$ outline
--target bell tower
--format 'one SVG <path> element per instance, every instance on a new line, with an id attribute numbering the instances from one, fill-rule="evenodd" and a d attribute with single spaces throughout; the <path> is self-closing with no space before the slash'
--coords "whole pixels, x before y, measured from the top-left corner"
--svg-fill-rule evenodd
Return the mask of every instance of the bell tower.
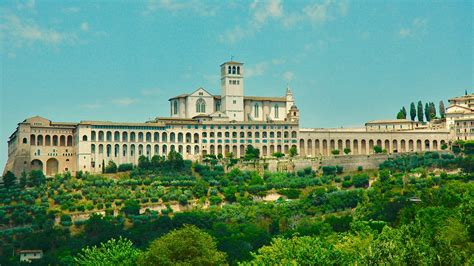
<path id="1" fill-rule="evenodd" d="M 221 110 L 228 116 L 230 121 L 244 121 L 244 74 L 243 63 L 233 61 L 229 61 L 222 64 L 221 65 Z"/>

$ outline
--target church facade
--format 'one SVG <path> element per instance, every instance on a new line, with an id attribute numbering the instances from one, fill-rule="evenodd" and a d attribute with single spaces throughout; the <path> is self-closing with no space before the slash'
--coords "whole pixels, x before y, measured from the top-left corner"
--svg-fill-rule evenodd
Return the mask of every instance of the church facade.
<path id="1" fill-rule="evenodd" d="M 458 139 L 474 139 L 474 94 L 451 99 L 447 112 L 446 119 L 424 124 L 406 120 L 389 120 L 369 121 L 364 127 L 347 129 L 327 129 L 301 128 L 299 122 L 299 111 L 296 106 L 292 91 L 288 87 L 282 96 L 268 97 L 248 96 L 244 95 L 244 64 L 230 60 L 220 66 L 221 78 L 221 95 L 213 95 L 201 87 L 189 94 L 182 94 L 169 99 L 170 113 L 169 117 L 160 117 L 141 123 L 129 123 L 102 121 L 54 122 L 38 116 L 27 119 L 20 123 L 8 140 L 8 160 L 4 171 L 11 171 L 18 175 L 22 172 L 35 169 L 42 170 L 49 176 L 67 171 L 74 173 L 78 171 L 100 173 L 103 167 L 111 160 L 118 164 L 130 163 L 137 164 L 140 156 L 165 156 L 172 150 L 181 153 L 185 159 L 198 160 L 207 154 L 231 154 L 237 158 L 242 157 L 248 144 L 258 148 L 262 157 L 270 157 L 276 152 L 287 154 L 291 147 L 297 147 L 299 156 L 310 157 L 333 156 L 333 151 L 338 150 L 342 154 L 344 149 L 349 149 L 351 154 L 372 154 L 376 145 L 391 153 L 400 153 L 422 151 L 436 151 Z"/>

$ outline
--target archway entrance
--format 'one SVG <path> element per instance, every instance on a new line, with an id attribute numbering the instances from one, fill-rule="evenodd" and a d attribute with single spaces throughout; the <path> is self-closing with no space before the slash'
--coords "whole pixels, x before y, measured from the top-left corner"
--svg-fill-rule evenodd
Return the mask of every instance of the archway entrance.
<path id="1" fill-rule="evenodd" d="M 31 161 L 31 170 L 39 170 L 43 171 L 43 165 L 42 161 L 38 160 L 39 159 L 35 159 Z"/>
<path id="2" fill-rule="evenodd" d="M 51 176 L 58 173 L 59 165 L 59 164 L 58 160 L 54 158 L 51 158 L 47 160 L 46 165 L 46 174 L 47 176 Z"/>

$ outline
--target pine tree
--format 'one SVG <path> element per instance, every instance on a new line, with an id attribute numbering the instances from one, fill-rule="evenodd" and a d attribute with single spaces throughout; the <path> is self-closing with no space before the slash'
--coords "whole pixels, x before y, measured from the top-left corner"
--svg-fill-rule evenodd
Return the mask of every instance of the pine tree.
<path id="1" fill-rule="evenodd" d="M 410 117 L 412 121 L 414 121 L 416 117 L 416 108 L 414 102 L 412 102 L 410 106 Z"/>
<path id="2" fill-rule="evenodd" d="M 421 101 L 418 101 L 417 108 L 417 114 L 418 120 L 419 122 L 423 122 L 424 120 L 423 109 L 423 105 Z"/>
<path id="3" fill-rule="evenodd" d="M 441 118 L 445 118 L 445 111 L 444 102 L 441 100 L 439 104 L 439 110 L 440 116 Z"/>
<path id="4" fill-rule="evenodd" d="M 426 120 L 428 123 L 431 120 L 430 109 L 429 103 L 425 103 L 424 111 Z"/>
<path id="5" fill-rule="evenodd" d="M 407 117 L 407 112 L 404 106 L 403 105 L 401 112 L 402 110 L 403 115 L 403 119 L 406 119 Z"/>

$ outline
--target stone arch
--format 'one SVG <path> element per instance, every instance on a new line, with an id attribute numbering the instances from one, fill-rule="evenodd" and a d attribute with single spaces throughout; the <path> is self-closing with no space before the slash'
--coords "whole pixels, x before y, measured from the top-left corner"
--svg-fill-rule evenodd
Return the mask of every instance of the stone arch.
<path id="1" fill-rule="evenodd" d="M 87 139 L 87 135 L 83 135 L 82 140 L 83 141 L 87 141 L 88 137 Z"/>
<path id="2" fill-rule="evenodd" d="M 414 150 L 414 142 L 411 138 L 408 142 L 408 150 L 409 152 L 413 152 Z"/>
<path id="3" fill-rule="evenodd" d="M 106 156 L 109 157 L 111 156 L 112 150 L 112 146 L 109 144 L 107 144 L 106 149 Z"/>
<path id="4" fill-rule="evenodd" d="M 284 145 L 284 153 L 287 154 L 289 153 L 289 145 Z M 295 145 L 292 146 L 297 147 Z"/>
<path id="5" fill-rule="evenodd" d="M 162 154 L 166 156 L 167 154 L 167 145 L 165 144 L 163 145 L 162 146 Z M 165 132 L 164 134 L 166 134 Z"/>
<path id="6" fill-rule="evenodd" d="M 368 152 L 369 154 L 374 153 L 374 140 L 370 139 L 369 142 L 369 148 Z"/>
<path id="7" fill-rule="evenodd" d="M 215 146 L 214 145 L 210 145 L 210 152 L 209 150 L 210 154 L 215 155 Z"/>
<path id="8" fill-rule="evenodd" d="M 70 134 L 68 137 L 67 135 L 67 146 L 73 146 L 73 138 Z"/>
<path id="9" fill-rule="evenodd" d="M 416 150 L 417 152 L 421 152 L 422 150 L 422 141 L 418 139 L 416 143 Z"/>
<path id="10" fill-rule="evenodd" d="M 104 141 L 104 132 L 103 131 L 99 131 L 98 136 L 98 140 L 100 141 Z"/>
<path id="11" fill-rule="evenodd" d="M 199 134 L 198 133 L 194 133 L 193 137 L 194 143 L 199 143 Z"/>
<path id="12" fill-rule="evenodd" d="M 159 133 L 157 132 L 156 131 L 153 135 L 153 141 L 155 142 L 159 142 Z"/>
<path id="13" fill-rule="evenodd" d="M 96 137 L 97 139 L 96 134 L 97 134 L 96 131 L 91 131 L 91 141 L 96 141 Z"/>
<path id="14" fill-rule="evenodd" d="M 243 157 L 245 154 L 245 149 L 244 145 L 240 145 L 239 151 L 240 153 L 240 157 Z"/>
<path id="15" fill-rule="evenodd" d="M 431 150 L 431 147 L 430 142 L 427 138 L 424 142 L 424 150 L 428 150 L 427 151 Z"/>
<path id="16" fill-rule="evenodd" d="M 159 146 L 160 145 L 156 144 L 154 146 L 154 155 L 159 155 Z"/>
<path id="17" fill-rule="evenodd" d="M 335 141 L 336 140 L 332 139 L 330 141 L 330 146 L 329 150 L 330 148 L 329 152 L 331 152 L 336 149 L 336 146 Z"/>
<path id="18" fill-rule="evenodd" d="M 99 154 L 102 155 L 104 151 L 104 147 L 103 144 L 99 144 L 98 149 Z"/>
<path id="19" fill-rule="evenodd" d="M 223 155 L 223 150 L 222 145 L 217 145 L 217 155 L 219 155 L 219 154 Z"/>
<path id="20" fill-rule="evenodd" d="M 127 156 L 128 152 L 127 148 L 127 144 L 123 144 L 122 147 L 122 155 L 125 159 Z"/>
<path id="21" fill-rule="evenodd" d="M 170 142 L 175 142 L 176 141 L 176 137 L 174 132 L 171 132 L 170 135 Z"/>
<path id="22" fill-rule="evenodd" d="M 124 142 L 128 142 L 128 133 L 126 132 L 122 132 L 122 141 Z"/>
<path id="23" fill-rule="evenodd" d="M 38 170 L 43 171 L 43 165 L 42 161 L 38 159 L 33 159 L 35 160 L 32 160 L 30 164 L 31 170 Z"/>
<path id="24" fill-rule="evenodd" d="M 199 145 L 195 145 L 194 148 L 194 154 L 198 155 L 199 153 Z"/>
<path id="25" fill-rule="evenodd" d="M 233 145 L 232 148 L 232 150 L 234 158 L 237 157 L 238 149 L 239 148 L 235 145 Z"/>
<path id="26" fill-rule="evenodd" d="M 144 140 L 144 136 L 143 132 L 139 132 L 138 135 L 138 142 L 143 142 Z"/>
<path id="27" fill-rule="evenodd" d="M 281 145 L 277 145 L 277 152 L 280 152 L 281 154 L 282 150 L 282 146 Z"/>
<path id="28" fill-rule="evenodd" d="M 46 175 L 48 176 L 52 176 L 58 173 L 59 169 L 59 163 L 57 159 L 55 158 L 49 158 L 46 163 Z"/>
<path id="29" fill-rule="evenodd" d="M 119 157 L 120 153 L 120 148 L 119 144 L 115 144 L 114 149 L 114 157 Z"/>
<path id="30" fill-rule="evenodd" d="M 361 142 L 361 154 L 368 154 L 367 151 L 367 144 L 365 139 L 362 139 Z"/>
<path id="31" fill-rule="evenodd" d="M 274 145 L 270 145 L 270 155 L 274 155 L 272 154 L 275 153 L 275 146 Z"/>
<path id="32" fill-rule="evenodd" d="M 322 143 L 323 147 L 322 146 L 323 155 L 328 155 L 328 142 L 325 138 Z"/>
<path id="33" fill-rule="evenodd" d="M 225 145 L 224 150 L 224 155 L 227 156 L 227 154 L 231 153 L 230 152 L 230 145 Z"/>
<path id="34" fill-rule="evenodd" d="M 437 140 L 433 140 L 433 147 L 432 145 L 433 150 L 438 150 L 439 149 L 438 146 L 438 141 Z"/>
<path id="35" fill-rule="evenodd" d="M 65 146 L 66 144 L 66 139 L 64 135 L 61 135 L 60 137 L 60 141 L 59 146 Z"/>
<path id="36" fill-rule="evenodd" d="M 353 148 L 352 153 L 356 155 L 360 154 L 359 153 L 359 142 L 356 138 L 354 141 L 353 139 Z"/>
<path id="37" fill-rule="evenodd" d="M 43 139 L 43 135 L 38 135 L 37 140 L 37 144 L 38 146 L 42 146 L 44 144 Z"/>
<path id="38" fill-rule="evenodd" d="M 399 152 L 398 147 L 398 143 L 396 139 L 395 138 L 392 142 L 392 151 L 393 153 L 397 153 Z"/>
<path id="39" fill-rule="evenodd" d="M 313 142 L 310 138 L 308 141 L 307 139 L 307 150 L 306 155 L 312 156 L 313 154 Z"/>
<path id="40" fill-rule="evenodd" d="M 152 145 L 148 144 L 146 146 L 146 155 L 149 159 L 151 156 L 151 146 Z"/>
<path id="41" fill-rule="evenodd" d="M 136 142 L 136 133 L 135 132 L 131 132 L 130 135 L 130 142 Z"/>
<path id="42" fill-rule="evenodd" d="M 138 156 L 142 156 L 144 153 L 144 148 L 142 144 L 139 144 L 138 147 Z"/>
<path id="43" fill-rule="evenodd" d="M 320 147 L 320 141 L 321 140 L 317 139 L 315 141 L 315 145 L 314 149 L 315 147 L 315 152 L 313 152 L 317 155 L 321 152 Z"/>
<path id="44" fill-rule="evenodd" d="M 167 137 L 167 133 L 165 132 L 163 132 L 162 135 L 162 142 L 167 142 L 168 141 Z"/>
<path id="45" fill-rule="evenodd" d="M 95 144 L 91 144 L 91 153 L 94 154 L 95 154 L 96 150 L 96 145 Z"/>
<path id="46" fill-rule="evenodd" d="M 54 135 L 52 139 L 53 140 L 52 143 L 53 146 L 58 146 L 59 142 L 58 141 L 58 136 L 56 135 Z"/>
<path id="47" fill-rule="evenodd" d="M 390 146 L 390 140 L 386 139 L 384 142 L 384 148 L 387 152 L 388 153 L 392 152 L 391 151 Z"/>
<path id="48" fill-rule="evenodd" d="M 177 136 L 178 142 L 179 143 L 183 143 L 183 133 L 179 132 Z"/>
<path id="49" fill-rule="evenodd" d="M 406 140 L 402 139 L 400 142 L 400 151 L 402 152 L 406 152 Z"/>
<path id="50" fill-rule="evenodd" d="M 186 145 L 186 154 L 190 155 L 191 153 L 192 155 L 192 149 L 191 145 Z"/>
<path id="51" fill-rule="evenodd" d="M 264 156 L 268 156 L 268 149 L 266 145 L 265 145 L 263 146 L 262 147 L 262 155 Z"/>
<path id="52" fill-rule="evenodd" d="M 30 145 L 36 145 L 36 136 L 33 134 L 31 134 L 30 137 Z"/>
<path id="53" fill-rule="evenodd" d="M 342 154 L 343 148 L 343 142 L 340 138 L 337 143 L 337 148 Z"/>
<path id="54" fill-rule="evenodd" d="M 114 141 L 116 142 L 120 142 L 120 135 L 119 131 L 115 131 L 114 134 Z"/>
<path id="55" fill-rule="evenodd" d="M 185 142 L 188 143 L 192 143 L 192 140 L 191 133 L 187 132 L 189 133 L 186 133 L 185 138 Z"/>
<path id="56" fill-rule="evenodd" d="M 51 146 L 51 136 L 50 135 L 46 135 L 45 138 L 45 146 Z"/>
<path id="57" fill-rule="evenodd" d="M 300 154 L 301 156 L 305 156 L 305 151 L 306 153 L 305 149 L 304 144 L 304 139 L 300 139 L 299 148 Z"/>
<path id="58" fill-rule="evenodd" d="M 152 140 L 151 134 L 152 133 L 148 132 L 146 134 L 146 142 L 151 142 Z"/>
<path id="59" fill-rule="evenodd" d="M 111 142 L 112 140 L 112 132 L 111 131 L 107 131 L 106 134 L 106 141 Z"/>

